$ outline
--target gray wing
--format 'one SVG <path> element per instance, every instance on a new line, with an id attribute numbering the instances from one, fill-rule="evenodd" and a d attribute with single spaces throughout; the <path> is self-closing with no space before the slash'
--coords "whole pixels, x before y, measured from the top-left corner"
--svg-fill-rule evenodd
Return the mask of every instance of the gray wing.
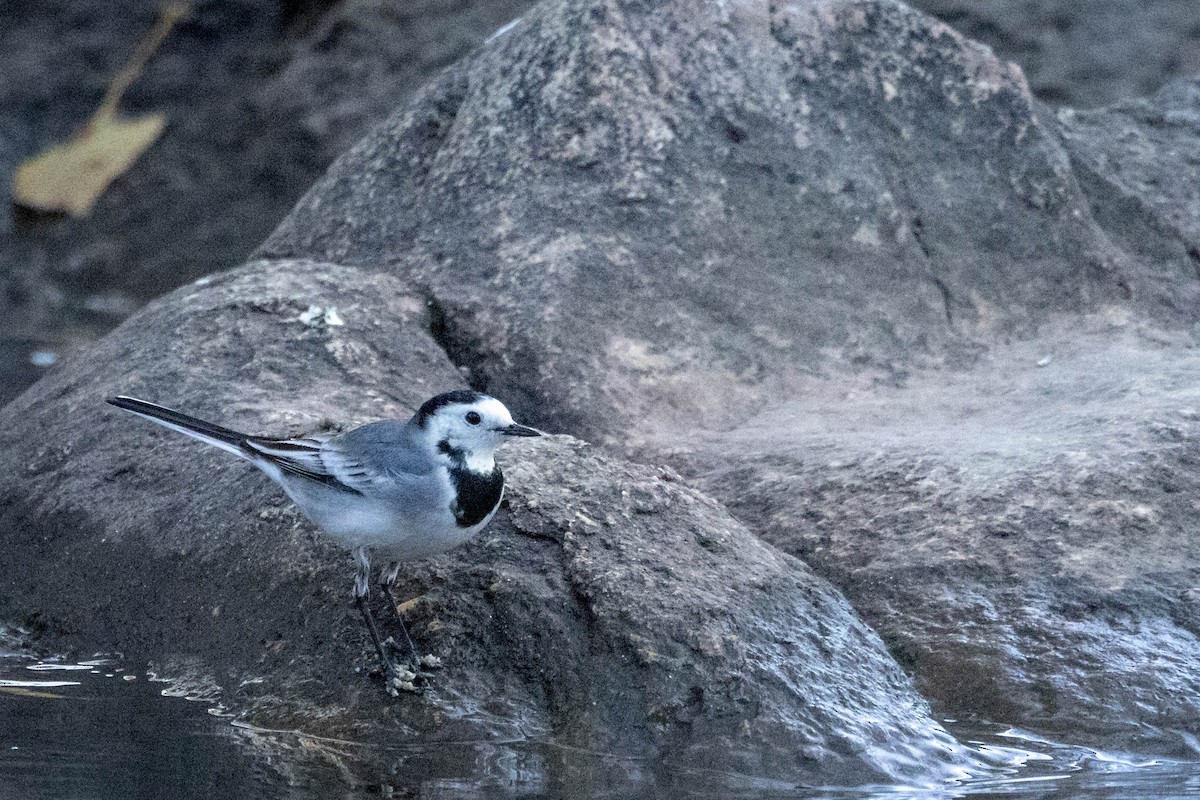
<path id="1" fill-rule="evenodd" d="M 419 440 L 409 426 L 394 420 L 369 424 L 337 436 L 327 437 L 316 436 L 288 439 L 246 438 L 246 446 L 267 462 L 285 472 L 325 484 L 337 489 L 363 494 L 398 482 L 406 482 L 405 478 L 426 475 L 436 466 L 425 454 Z"/>

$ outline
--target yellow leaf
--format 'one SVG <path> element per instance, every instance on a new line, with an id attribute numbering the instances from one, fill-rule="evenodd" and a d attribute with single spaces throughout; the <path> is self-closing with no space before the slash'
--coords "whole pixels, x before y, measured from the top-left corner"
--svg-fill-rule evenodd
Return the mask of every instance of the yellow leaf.
<path id="1" fill-rule="evenodd" d="M 400 603 L 395 606 L 396 613 L 403 616 L 416 607 L 422 602 L 424 596 L 419 596 Z"/>
<path id="2" fill-rule="evenodd" d="M 134 162 L 162 133 L 167 119 L 163 114 L 154 114 L 127 121 L 113 118 L 93 118 L 81 135 L 56 146 L 25 162 L 18 168 L 14 180 L 14 201 L 21 205 L 42 211 L 65 211 L 77 217 L 87 216 L 98 198 L 112 181 L 127 170 Z"/>
<path id="3" fill-rule="evenodd" d="M 165 127 L 166 119 L 163 114 L 148 115 L 132 120 L 121 120 L 117 114 L 117 106 L 126 89 L 141 72 L 147 60 L 158 47 L 176 22 L 188 12 L 187 4 L 179 2 L 167 2 L 162 6 L 158 22 L 142 39 L 131 58 L 114 77 L 100 106 L 80 134 L 24 162 L 18 167 L 13 180 L 13 200 L 16 204 L 41 211 L 65 211 L 77 217 L 87 216 L 98 198 L 112 181 L 127 170 L 145 150 L 157 140 Z"/>

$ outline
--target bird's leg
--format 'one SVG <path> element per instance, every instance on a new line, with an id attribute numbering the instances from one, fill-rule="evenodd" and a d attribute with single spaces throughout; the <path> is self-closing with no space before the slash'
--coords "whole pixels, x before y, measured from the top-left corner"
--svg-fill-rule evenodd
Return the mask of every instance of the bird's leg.
<path id="1" fill-rule="evenodd" d="M 397 576 L 400 566 L 399 562 L 392 562 L 380 572 L 380 588 L 387 599 L 402 632 L 411 658 L 411 663 L 415 666 L 420 665 L 420 657 L 409 634 L 402 618 L 397 609 L 397 603 L 391 591 L 391 587 Z"/>
<path id="2" fill-rule="evenodd" d="M 392 561 L 380 572 L 380 583 L 389 587 L 395 582 L 399 572 L 401 564 L 397 561 Z"/>
<path id="3" fill-rule="evenodd" d="M 358 567 L 355 577 L 353 592 L 355 603 L 363 617 L 384 670 L 386 687 L 394 694 L 394 685 L 403 679 L 396 665 L 387 654 L 368 603 L 369 589 L 369 557 L 364 549 L 360 548 L 354 552 Z"/>

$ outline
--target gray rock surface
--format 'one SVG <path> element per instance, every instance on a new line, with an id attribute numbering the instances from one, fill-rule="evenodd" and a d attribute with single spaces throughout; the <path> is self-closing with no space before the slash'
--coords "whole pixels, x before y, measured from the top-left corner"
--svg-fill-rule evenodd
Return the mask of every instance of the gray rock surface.
<path id="1" fill-rule="evenodd" d="M 172 123 L 165 137 L 103 198 L 94 218 L 84 221 L 0 216 L 0 309 L 10 321 L 0 332 L 0 402 L 13 397 L 43 371 L 29 359 L 64 353 L 106 331 L 148 298 L 202 274 L 236 265 L 259 242 L 331 160 L 444 66 L 468 52 L 499 27 L 533 4 L 525 0 L 425 0 L 397 5 L 371 0 L 273 2 L 193 2 L 193 19 L 179 27 L 127 98 L 130 111 L 166 110 Z M 1191 74 L 1200 66 L 1199 10 L 1190 0 L 1068 2 L 921 0 L 915 4 L 1023 66 L 1036 96 L 1051 103 L 1090 107 L 1153 91 L 1169 77 Z M 19 161 L 76 129 L 94 109 L 108 79 L 152 19 L 157 2 L 126 0 L 118 4 L 76 0 L 50 3 L 0 3 L 0 71 L 9 78 L 0 89 L 0 196 L 7 197 L 8 177 Z"/>
<path id="2" fill-rule="evenodd" d="M 902 389 L 843 384 L 819 386 L 673 458 L 767 541 L 799 556 L 843 589 L 940 712 L 957 717 L 1012 722 L 1064 740 L 1191 757 L 1200 706 L 1200 617 L 1195 489 L 1200 483 L 1200 361 L 1195 350 L 1137 336 L 1073 332 L 995 352 L 970 374 L 914 376 Z"/>
<path id="3" fill-rule="evenodd" d="M 11 453 L 0 530 L 24 543 L 0 556 L 8 581 L 0 616 L 33 611 L 48 642 L 84 642 L 102 633 L 132 654 L 200 654 L 255 719 L 311 723 L 328 732 L 434 731 L 447 738 L 535 736 L 794 780 L 890 779 L 958 759 L 875 639 L 825 583 L 754 538 L 756 533 L 807 559 L 848 595 L 942 713 L 986 718 L 1109 745 L 1183 749 L 1198 733 L 1192 511 L 1197 246 L 1195 85 L 1176 83 L 1154 98 L 1098 112 L 1056 112 L 1035 102 L 1020 71 L 936 21 L 895 2 L 693 3 L 561 2 L 542 4 L 436 80 L 335 164 L 259 251 L 269 260 L 157 304 L 9 406 L 0 422 L 39 448 Z M 563 440 L 512 451 L 513 499 L 490 536 L 404 580 L 417 637 L 450 663 L 421 702 L 377 710 L 364 699 L 375 687 L 347 667 L 371 656 L 344 602 L 343 555 L 325 546 L 242 466 L 102 415 L 104 393 L 172 387 L 162 399 L 233 424 L 290 433 L 329 418 L 354 421 L 409 409 L 429 392 L 464 379 L 503 397 L 523 419 L 654 461 L 668 459 L 738 514 L 740 523 L 662 470 L 610 461 Z M 338 305 L 346 327 L 308 329 L 297 320 L 309 303 Z"/>
<path id="4" fill-rule="evenodd" d="M 219 687 L 217 697 L 256 724 L 374 743 L 529 739 L 664 764 L 822 784 L 944 779 L 967 762 L 873 633 L 832 587 L 799 562 L 761 542 L 714 501 L 683 485 L 671 470 L 608 460 L 566 436 L 505 451 L 512 499 L 486 535 L 457 552 L 406 571 L 398 590 L 417 643 L 445 660 L 424 694 L 388 701 L 380 682 L 364 674 L 375 658 L 349 602 L 350 556 L 324 541 L 250 465 L 110 409 L 101 399 L 118 391 L 146 397 L 245 429 L 283 433 L 410 412 L 424 398 L 460 379 L 429 333 L 426 305 L 394 278 L 315 262 L 259 262 L 155 302 L 0 412 L 6 482 L 0 497 L 0 616 L 37 629 L 45 646 L 117 649 L 129 658 L 185 663 Z M 306 324 L 298 318 L 311 305 L 336 308 L 345 325 Z M 392 759 L 383 749 L 359 768 L 386 774 Z"/>
<path id="5" fill-rule="evenodd" d="M 204 273 L 232 267 L 256 246 L 330 160 L 403 102 L 425 81 L 533 4 L 524 0 L 425 0 L 397 5 L 377 0 L 193 3 L 193 18 L 179 27 L 128 96 L 127 110 L 166 110 L 172 122 L 163 140 L 104 196 L 93 219 L 81 221 L 0 216 L 0 310 L 9 321 L 0 331 L 0 402 L 10 399 L 42 373 L 41 361 L 96 338 L 147 299 Z M 1168 77 L 1190 74 L 1200 65 L 1197 7 L 1188 0 L 1065 2 L 923 0 L 916 4 L 1023 66 L 1039 99 L 1070 105 L 1093 106 L 1152 91 Z M 0 71 L 9 78 L 0 89 L 0 196 L 7 197 L 8 177 L 19 161 L 71 133 L 92 113 L 107 81 L 153 18 L 157 2 L 126 0 L 118 4 L 76 0 L 50 3 L 0 3 Z"/>
<path id="6" fill-rule="evenodd" d="M 403 111 L 340 159 L 260 250 L 263 255 L 312 257 L 392 271 L 428 291 L 446 318 L 442 336 L 455 362 L 470 369 L 473 384 L 493 388 L 542 422 L 602 440 L 626 442 L 648 430 L 699 425 L 722 427 L 802 385 L 809 375 L 869 370 L 890 381 L 915 368 L 968 365 L 989 343 L 1034 335 L 1045 317 L 1133 305 L 1150 318 L 1176 322 L 1196 317 L 1194 262 L 1184 253 L 1148 264 L 1117 248 L 1095 218 L 1047 112 L 1036 107 L 1019 71 L 944 26 L 897 3 L 859 3 L 714 6 L 703 12 L 668 4 L 644 10 L 602 3 L 548 3 L 442 76 Z"/>
<path id="7" fill-rule="evenodd" d="M 1179 747 L 1195 734 L 1191 571 L 1169 548 L 1193 529 L 1183 499 L 1195 480 L 1185 439 L 1168 449 L 1153 427 L 1171 417 L 1194 357 L 1191 329 L 1197 318 L 1195 87 L 1178 83 L 1152 99 L 1100 112 L 1057 113 L 1034 102 L 1020 72 L 936 21 L 891 2 L 677 5 L 598 1 L 544 4 L 438 80 L 339 161 L 260 250 L 269 256 L 325 258 L 399 276 L 432 298 L 439 340 L 474 385 L 495 390 L 536 423 L 679 464 L 765 537 L 808 559 L 853 598 L 946 715 L 994 719 L 1113 746 Z M 1113 574 L 1095 563 L 1129 550 L 1134 523 L 1157 544 Z M 1031 425 L 1079 436 L 1036 444 Z M 854 433 L 877 406 L 892 425 Z M 1177 477 L 1178 493 L 1159 491 L 1159 464 Z M 1059 347 L 1084 350 L 1069 368 L 1055 367 Z M 1047 355 L 1051 386 L 1026 378 Z M 824 461 L 804 456 L 809 439 L 831 453 Z M 1090 453 L 1084 470 L 1056 447 Z"/>

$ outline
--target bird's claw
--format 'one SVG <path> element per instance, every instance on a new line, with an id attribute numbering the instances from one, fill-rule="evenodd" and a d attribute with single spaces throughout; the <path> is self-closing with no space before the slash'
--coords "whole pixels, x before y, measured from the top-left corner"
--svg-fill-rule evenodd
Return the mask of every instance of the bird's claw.
<path id="1" fill-rule="evenodd" d="M 418 693 L 420 690 L 416 683 L 419 678 L 418 674 L 407 666 L 390 665 L 387 670 L 385 683 L 388 694 L 394 697 L 398 696 L 400 692 Z"/>

